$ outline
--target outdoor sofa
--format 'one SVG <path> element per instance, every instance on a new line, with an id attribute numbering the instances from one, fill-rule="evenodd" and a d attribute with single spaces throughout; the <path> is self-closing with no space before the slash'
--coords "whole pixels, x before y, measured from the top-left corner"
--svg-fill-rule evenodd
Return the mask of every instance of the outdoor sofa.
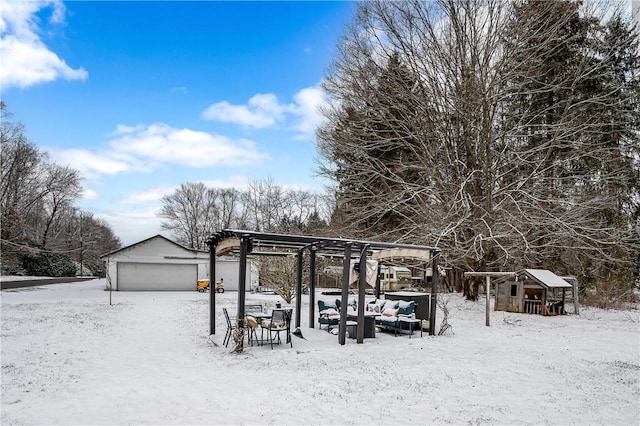
<path id="1" fill-rule="evenodd" d="M 375 318 L 375 326 L 397 333 L 403 330 L 416 330 L 422 325 L 418 322 L 410 323 L 409 319 L 415 319 L 415 311 L 416 301 L 373 299 L 367 302 L 365 309 L 368 312 L 374 312 L 380 315 Z M 340 315 L 341 299 L 336 299 L 334 303 L 318 300 L 319 321 L 320 327 L 327 324 L 327 331 L 330 331 L 332 327 L 338 325 L 340 320 Z M 349 299 L 348 311 L 354 314 L 357 310 L 357 301 L 354 299 Z"/>

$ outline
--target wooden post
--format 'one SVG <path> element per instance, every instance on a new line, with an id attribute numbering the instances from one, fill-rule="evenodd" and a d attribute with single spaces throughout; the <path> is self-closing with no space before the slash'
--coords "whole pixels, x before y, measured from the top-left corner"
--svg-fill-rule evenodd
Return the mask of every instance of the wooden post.
<path id="1" fill-rule="evenodd" d="M 315 324 L 315 314 L 316 306 L 315 297 L 316 275 L 316 247 L 311 247 L 310 254 L 310 268 L 309 301 L 309 328 L 314 328 Z"/>
<path id="2" fill-rule="evenodd" d="M 339 345 L 346 345 L 346 316 L 349 291 L 349 282 L 351 266 L 351 243 L 346 243 L 344 250 L 342 285 L 341 302 L 339 326 Z"/>
<path id="3" fill-rule="evenodd" d="M 302 293 L 302 282 L 303 256 L 303 251 L 301 248 L 297 253 L 297 274 L 296 297 L 296 315 L 295 326 L 300 328 L 301 320 L 301 315 Z"/>
<path id="4" fill-rule="evenodd" d="M 489 275 L 488 274 L 485 278 L 485 282 L 486 282 L 485 286 L 486 300 L 486 305 L 485 309 L 486 313 L 485 312 L 486 318 L 486 326 L 489 327 L 490 325 L 490 287 L 491 279 Z"/>
<path id="5" fill-rule="evenodd" d="M 243 328 L 244 326 L 246 287 L 246 276 L 247 254 L 249 251 L 249 237 L 243 236 L 240 241 L 239 275 L 238 290 L 238 299 L 237 322 L 239 328 Z"/>
<path id="6" fill-rule="evenodd" d="M 359 269 L 358 297 L 357 308 L 357 314 L 358 322 L 356 332 L 357 343 L 363 343 L 364 339 L 364 335 L 365 319 L 364 321 L 365 295 L 366 281 L 367 265 L 366 265 L 368 245 L 364 245 L 361 250 Z"/>
<path id="7" fill-rule="evenodd" d="M 209 303 L 210 329 L 209 335 L 215 335 L 215 308 L 216 300 L 215 277 L 215 269 L 216 245 L 213 244 L 213 241 L 210 241 L 209 244 L 209 283 L 210 299 Z"/>
<path id="8" fill-rule="evenodd" d="M 439 253 L 434 253 L 432 257 L 432 276 L 431 297 L 430 304 L 429 327 L 429 335 L 434 336 L 436 335 L 435 329 L 436 325 L 436 310 L 437 306 L 438 286 L 438 282 L 439 276 L 438 267 Z"/>

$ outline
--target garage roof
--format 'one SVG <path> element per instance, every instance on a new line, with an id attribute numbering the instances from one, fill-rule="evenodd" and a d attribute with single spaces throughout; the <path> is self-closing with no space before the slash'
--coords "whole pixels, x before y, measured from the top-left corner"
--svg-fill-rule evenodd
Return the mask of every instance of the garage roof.
<path id="1" fill-rule="evenodd" d="M 209 253 L 205 250 L 200 250 L 189 248 L 167 238 L 160 234 L 156 235 L 148 238 L 135 243 L 115 250 L 107 253 L 100 256 L 101 261 L 102 260 L 115 254 L 145 243 L 154 239 L 160 238 L 185 250 L 197 253 L 197 252 L 204 253 Z"/>

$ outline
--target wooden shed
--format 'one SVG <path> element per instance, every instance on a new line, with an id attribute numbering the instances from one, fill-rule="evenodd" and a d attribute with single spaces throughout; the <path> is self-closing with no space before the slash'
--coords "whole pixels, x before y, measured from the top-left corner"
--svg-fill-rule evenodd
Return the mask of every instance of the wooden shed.
<path id="1" fill-rule="evenodd" d="M 500 278 L 494 282 L 496 287 L 495 296 L 495 311 L 501 311 L 548 315 L 565 314 L 566 291 L 574 289 L 572 285 L 551 271 L 539 269 L 523 269 L 510 276 Z"/>

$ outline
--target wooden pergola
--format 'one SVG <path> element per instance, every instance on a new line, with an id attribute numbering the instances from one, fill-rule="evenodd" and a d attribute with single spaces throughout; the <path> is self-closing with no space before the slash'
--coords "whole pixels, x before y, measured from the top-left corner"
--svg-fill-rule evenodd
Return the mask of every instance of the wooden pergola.
<path id="1" fill-rule="evenodd" d="M 368 257 L 381 252 L 388 256 L 396 250 L 399 254 L 408 250 L 414 255 L 424 252 L 424 259 L 430 259 L 432 271 L 431 302 L 429 320 L 429 335 L 435 335 L 436 309 L 436 300 L 438 285 L 437 265 L 441 250 L 436 247 L 334 238 L 268 233 L 241 230 L 227 229 L 211 235 L 207 241 L 210 253 L 209 260 L 211 281 L 215 279 L 215 257 L 230 253 L 237 253 L 239 257 L 239 277 L 237 321 L 239 327 L 244 327 L 246 287 L 246 268 L 248 255 L 295 255 L 297 260 L 297 273 L 295 315 L 295 327 L 301 327 L 301 302 L 303 275 L 303 256 L 309 255 L 310 277 L 309 327 L 314 329 L 315 317 L 316 257 L 318 253 L 329 253 L 343 257 L 341 318 L 339 328 L 339 344 L 344 345 L 346 341 L 346 322 L 349 291 L 349 278 L 352 258 L 359 258 L 359 272 L 357 313 L 358 317 L 356 337 L 358 343 L 363 343 L 366 275 L 366 261 Z M 216 291 L 210 291 L 210 335 L 215 335 L 215 305 Z M 375 289 L 378 297 L 380 293 L 379 279 Z"/>

